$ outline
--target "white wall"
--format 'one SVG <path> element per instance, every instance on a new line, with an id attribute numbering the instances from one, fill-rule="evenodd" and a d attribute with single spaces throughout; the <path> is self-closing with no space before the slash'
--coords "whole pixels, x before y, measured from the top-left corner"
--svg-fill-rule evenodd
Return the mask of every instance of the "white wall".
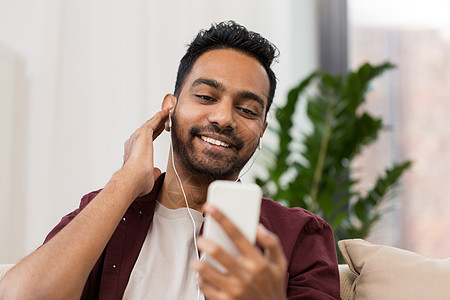
<path id="1" fill-rule="evenodd" d="M 210 23 L 228 19 L 233 19 L 262 34 L 278 46 L 281 52 L 279 63 L 275 68 L 280 83 L 275 102 L 283 102 L 288 88 L 317 66 L 315 4 L 314 0 L 272 1 L 268 0 L 194 1 L 56 0 L 0 0 L 0 40 L 14 57 L 22 57 L 28 91 L 21 118 L 13 119 L 24 127 L 23 133 L 10 126 L 11 131 L 0 131 L 1 149 L 12 143 L 24 152 L 9 152 L 3 162 L 19 163 L 24 161 L 24 173 L 18 177 L 2 172 L 0 207 L 3 216 L 10 212 L 21 212 L 15 218 L 23 227 L 23 232 L 18 231 L 11 235 L 0 231 L 3 250 L 5 239 L 15 246 L 6 253 L 0 252 L 0 263 L 13 263 L 39 246 L 46 235 L 62 216 L 76 207 L 82 195 L 105 184 L 113 172 L 121 166 L 123 143 L 135 129 L 158 110 L 163 96 L 173 90 L 178 63 L 186 48 L 199 29 L 209 27 Z M 157 141 L 155 159 L 156 165 L 165 169 L 169 136 L 163 135 Z M 7 193 L 19 183 L 19 193 L 23 193 L 23 205 L 19 202 L 11 204 Z M 24 146 L 19 142 L 7 140 L 8 136 L 18 132 L 22 134 Z M 20 66 L 9 73 L 2 73 L 1 81 L 21 71 Z M 15 98 L 8 98 L 0 91 L 1 101 L 16 102 Z M 20 241 L 12 242 L 13 236 L 20 236 Z M 2 110 L 1 117 L 8 113 Z M 7 181 L 3 184 L 3 173 Z"/>
<path id="2" fill-rule="evenodd" d="M 18 55 L 0 43 L 0 138 L 2 142 L 0 149 L 0 190 L 1 194 L 0 209 L 0 234 L 1 240 L 0 257 L 7 261 L 11 261 L 15 259 L 15 250 L 23 248 L 24 241 L 23 237 L 24 233 L 24 206 L 25 202 L 24 185 L 24 164 L 23 160 L 24 154 L 26 102 L 26 92 L 25 71 L 23 59 Z"/>

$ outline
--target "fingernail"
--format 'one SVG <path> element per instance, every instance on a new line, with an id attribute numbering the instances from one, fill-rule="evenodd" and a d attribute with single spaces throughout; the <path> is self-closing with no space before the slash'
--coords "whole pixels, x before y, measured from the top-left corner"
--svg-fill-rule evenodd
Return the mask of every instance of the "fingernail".
<path id="1" fill-rule="evenodd" d="M 203 205 L 203 209 L 204 213 L 210 214 L 214 212 L 214 206 L 210 205 L 212 204 L 206 203 Z"/>

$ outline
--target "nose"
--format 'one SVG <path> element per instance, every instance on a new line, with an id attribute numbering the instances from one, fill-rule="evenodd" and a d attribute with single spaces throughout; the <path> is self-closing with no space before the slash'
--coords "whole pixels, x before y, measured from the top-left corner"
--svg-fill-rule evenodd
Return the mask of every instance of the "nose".
<path id="1" fill-rule="evenodd" d="M 234 109 L 233 104 L 229 101 L 220 101 L 215 106 L 211 106 L 211 110 L 208 115 L 208 121 L 217 125 L 224 130 L 226 128 L 231 129 L 235 129 L 236 125 L 234 114 Z"/>

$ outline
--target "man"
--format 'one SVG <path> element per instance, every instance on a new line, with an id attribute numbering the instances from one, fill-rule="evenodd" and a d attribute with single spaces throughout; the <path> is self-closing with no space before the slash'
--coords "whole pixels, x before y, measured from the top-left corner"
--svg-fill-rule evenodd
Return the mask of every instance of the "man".
<path id="1" fill-rule="evenodd" d="M 266 117 L 274 96 L 276 81 L 271 65 L 276 55 L 276 48 L 262 37 L 233 22 L 226 22 L 212 26 L 208 31 L 201 31 L 190 45 L 180 63 L 174 94 L 165 95 L 161 110 L 133 134 L 125 144 L 123 167 L 115 173 L 103 189 L 83 197 L 80 208 L 63 218 L 47 238 L 45 244 L 13 268 L 0 284 L 0 291 L 4 298 L 63 299 L 69 298 L 96 299 L 199 299 L 203 297 L 211 299 L 339 299 L 339 279 L 332 231 L 325 221 L 302 209 L 288 209 L 268 199 L 263 199 L 256 245 L 252 245 L 218 209 L 205 205 L 207 186 L 215 179 L 237 180 L 240 172 L 258 146 L 267 126 Z M 203 213 L 211 215 L 225 230 L 243 255 L 234 257 L 207 239 L 193 236 L 198 234 L 204 217 Z M 153 142 L 165 129 L 172 132 L 173 149 L 170 153 L 166 173 L 162 174 L 153 164 Z M 200 251 L 212 257 L 223 265 L 228 272 L 221 273 L 206 262 L 198 260 L 196 243 Z"/>

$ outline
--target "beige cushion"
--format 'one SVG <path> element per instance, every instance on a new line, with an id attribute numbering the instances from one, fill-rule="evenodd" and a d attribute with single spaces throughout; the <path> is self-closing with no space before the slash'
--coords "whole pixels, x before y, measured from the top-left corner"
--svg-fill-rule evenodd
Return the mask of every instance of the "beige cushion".
<path id="1" fill-rule="evenodd" d="M 352 298 L 353 290 L 352 292 L 352 287 L 353 283 L 357 276 L 354 272 L 352 272 L 347 264 L 339 264 L 340 286 L 340 296 L 342 300 L 348 300 Z"/>
<path id="2" fill-rule="evenodd" d="M 401 299 L 450 299 L 450 258 L 444 259 L 433 259 L 422 256 L 412 252 L 386 246 L 375 245 L 360 239 L 344 240 L 338 242 L 338 246 L 351 270 L 359 275 L 353 283 L 353 299 L 381 299 L 385 300 L 394 299 L 396 300 Z"/>

